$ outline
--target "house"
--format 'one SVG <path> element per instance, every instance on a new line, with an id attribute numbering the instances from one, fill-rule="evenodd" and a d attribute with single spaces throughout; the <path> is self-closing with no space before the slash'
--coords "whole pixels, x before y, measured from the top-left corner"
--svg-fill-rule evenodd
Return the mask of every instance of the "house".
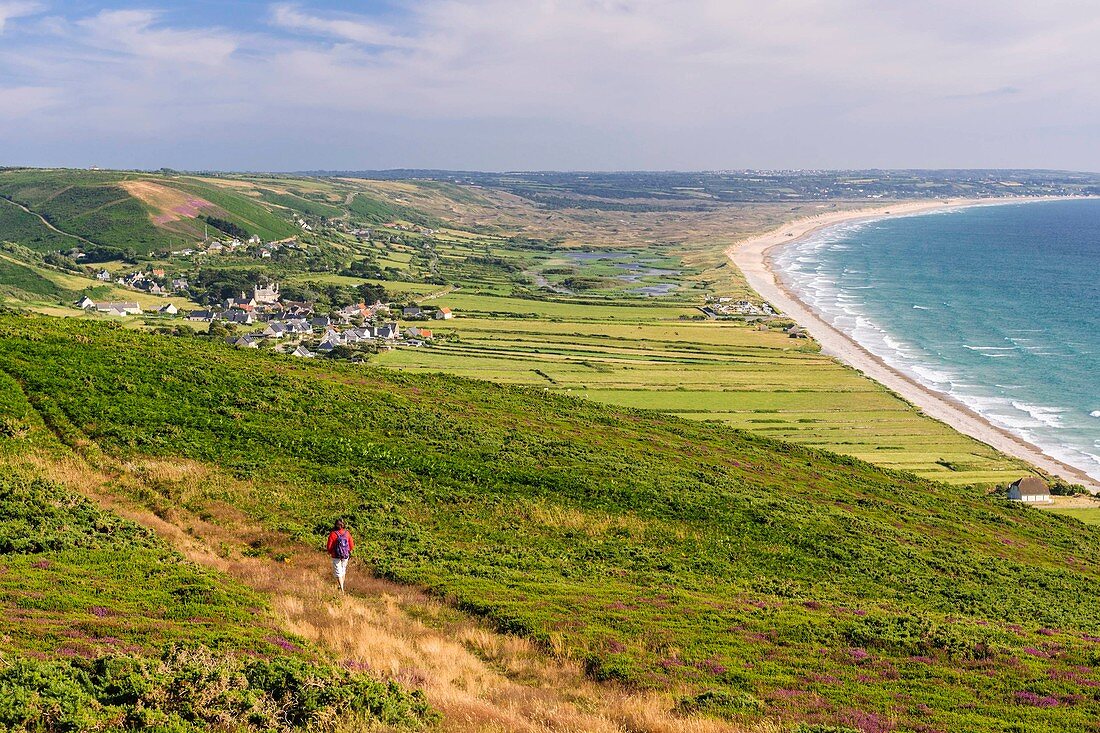
<path id="1" fill-rule="evenodd" d="M 286 327 L 289 333 L 296 334 L 309 334 L 312 330 L 310 323 L 303 319 L 291 319 L 286 321 Z"/>
<path id="2" fill-rule="evenodd" d="M 306 358 L 311 358 L 315 356 L 315 354 L 309 351 L 305 346 L 299 345 L 290 355 Z"/>
<path id="3" fill-rule="evenodd" d="M 93 300 L 86 296 L 85 296 L 76 303 L 76 307 L 85 310 L 93 308 L 96 308 L 96 304 Z"/>
<path id="4" fill-rule="evenodd" d="M 153 295 L 163 296 L 167 293 L 166 289 L 154 282 L 148 287 L 148 292 Z"/>
<path id="5" fill-rule="evenodd" d="M 1043 480 L 1033 476 L 1029 476 L 1019 479 L 1008 488 L 1008 500 L 1032 504 L 1048 504 L 1053 502 L 1048 485 Z"/>
<path id="6" fill-rule="evenodd" d="M 277 283 L 273 283 L 267 286 L 261 286 L 257 285 L 252 292 L 252 300 L 258 305 L 273 305 L 278 303 L 280 299 L 279 291 L 279 287 Z"/>
<path id="7" fill-rule="evenodd" d="M 241 325 L 250 325 L 256 322 L 252 313 L 244 310 L 232 309 L 221 314 L 222 319 L 229 322 Z"/>
<path id="8" fill-rule="evenodd" d="M 163 278 L 166 274 L 165 270 L 161 268 L 153 268 L 151 271 L 151 275 L 154 277 L 159 277 Z"/>
<path id="9" fill-rule="evenodd" d="M 288 335 L 289 330 L 283 322 L 274 321 L 269 323 L 262 333 L 263 337 L 277 339 L 282 338 Z"/>
<path id="10" fill-rule="evenodd" d="M 259 348 L 260 343 L 260 339 L 255 336 L 247 334 L 235 339 L 230 339 L 229 343 L 239 348 Z"/>
<path id="11" fill-rule="evenodd" d="M 330 327 L 332 323 L 331 319 L 327 316 L 319 316 L 312 318 L 311 323 L 312 327 L 318 329 L 322 329 Z"/>
<path id="12" fill-rule="evenodd" d="M 432 332 L 430 329 L 414 327 L 411 327 L 406 329 L 404 333 L 407 338 L 412 338 L 425 340 L 429 340 L 433 338 Z"/>
<path id="13" fill-rule="evenodd" d="M 137 315 L 143 313 L 140 304 L 133 302 L 105 302 L 96 304 L 97 311 L 106 313 L 110 315 Z"/>
<path id="14" fill-rule="evenodd" d="M 313 314 L 314 308 L 312 303 L 304 301 L 283 301 L 284 310 L 289 316 L 298 317 L 307 317 Z"/>
<path id="15" fill-rule="evenodd" d="M 214 316 L 213 312 L 208 310 L 191 311 L 187 316 L 187 321 L 202 322 L 209 322 L 213 320 Z"/>
<path id="16" fill-rule="evenodd" d="M 795 325 L 787 329 L 786 331 L 790 339 L 791 338 L 809 338 L 808 334 L 799 326 Z"/>
<path id="17" fill-rule="evenodd" d="M 112 274 L 106 270 L 102 270 L 95 275 L 96 279 L 103 282 L 110 282 L 112 279 Z"/>
<path id="18" fill-rule="evenodd" d="M 246 296 L 242 291 L 240 297 L 227 299 L 223 304 L 224 307 L 251 311 L 256 307 L 257 302 L 254 298 Z"/>
<path id="19" fill-rule="evenodd" d="M 446 307 L 442 307 L 437 310 L 434 316 L 435 320 L 446 320 L 454 318 L 452 310 Z"/>
<path id="20" fill-rule="evenodd" d="M 397 323 L 393 323 L 391 322 L 378 327 L 374 331 L 374 337 L 377 338 L 387 340 L 394 340 L 400 337 L 400 330 Z"/>
<path id="21" fill-rule="evenodd" d="M 171 281 L 171 289 L 177 291 L 186 290 L 189 286 L 188 280 L 184 278 L 176 278 Z"/>
<path id="22" fill-rule="evenodd" d="M 169 303 L 158 309 L 158 313 L 169 315 L 174 315 L 178 314 L 178 308 L 173 304 Z"/>
<path id="23" fill-rule="evenodd" d="M 364 303 L 359 303 L 357 304 L 349 305 L 337 311 L 337 315 L 346 320 L 347 320 L 369 316 L 370 310 Z"/>
<path id="24" fill-rule="evenodd" d="M 417 318 L 423 315 L 422 309 L 417 306 L 409 306 L 402 309 L 402 316 L 406 318 Z"/>

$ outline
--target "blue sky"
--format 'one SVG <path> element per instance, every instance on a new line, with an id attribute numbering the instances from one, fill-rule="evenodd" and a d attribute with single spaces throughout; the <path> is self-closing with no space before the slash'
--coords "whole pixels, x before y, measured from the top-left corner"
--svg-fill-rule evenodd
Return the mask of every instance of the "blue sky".
<path id="1" fill-rule="evenodd" d="M 1100 4 L 1070 0 L 923 0 L 788 0 L 778 3 L 738 0 L 391 0 L 387 2 L 135 1 L 0 0 L 0 164 L 248 170 L 354 169 L 400 167 L 472 169 L 678 169 L 924 167 L 1042 167 L 1100 171 L 1100 45 Z"/>

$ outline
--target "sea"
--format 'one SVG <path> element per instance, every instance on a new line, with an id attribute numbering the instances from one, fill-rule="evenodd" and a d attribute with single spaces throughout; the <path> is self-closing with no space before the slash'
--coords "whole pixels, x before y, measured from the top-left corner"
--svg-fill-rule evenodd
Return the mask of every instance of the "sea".
<path id="1" fill-rule="evenodd" d="M 784 284 L 835 326 L 882 360 L 933 390 L 949 395 L 996 425 L 1039 447 L 1043 452 L 1100 480 L 1100 200 L 1083 199 L 964 207 L 834 226 L 779 249 L 772 262 Z"/>

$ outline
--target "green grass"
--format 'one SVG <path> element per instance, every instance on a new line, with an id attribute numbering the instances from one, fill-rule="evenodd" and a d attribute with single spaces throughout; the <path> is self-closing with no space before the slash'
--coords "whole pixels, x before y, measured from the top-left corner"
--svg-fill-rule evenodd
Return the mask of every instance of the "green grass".
<path id="1" fill-rule="evenodd" d="M 1086 524 L 1093 525 L 1100 525 L 1100 508 L 1057 508 L 1053 509 L 1048 509 L 1047 511 L 1076 519 Z"/>
<path id="2" fill-rule="evenodd" d="M 295 236 L 301 230 L 282 216 L 274 213 L 248 197 L 199 178 L 165 179 L 160 183 L 197 195 L 214 204 L 229 214 L 232 221 L 250 232 L 266 240 L 279 240 Z"/>
<path id="3" fill-rule="evenodd" d="M 186 731 L 223 730 L 224 720 L 233 720 L 238 730 L 317 730 L 336 713 L 365 724 L 380 721 L 411 729 L 432 718 L 420 695 L 324 664 L 318 651 L 281 630 L 265 599 L 241 584 L 190 563 L 150 531 L 117 516 L 39 474 L 38 465 L 68 456 L 15 380 L 0 373 L 0 619 L 0 728 L 7 731 L 118 730 L 156 729 Z"/>
<path id="4" fill-rule="evenodd" d="M 347 514 L 362 540 L 362 552 L 385 577 L 421 585 L 462 608 L 582 661 L 593 677 L 701 696 L 685 710 L 742 701 L 734 717 L 849 725 L 867 730 L 1079 731 L 1100 716 L 1095 680 L 1100 662 L 1100 608 L 1094 601 L 1100 532 L 1077 521 L 845 458 L 724 428 L 522 388 L 509 388 L 444 376 L 419 376 L 241 352 L 195 339 L 158 337 L 92 323 L 0 317 L 0 369 L 20 381 L 56 433 L 69 444 L 97 446 L 115 456 L 178 456 L 204 462 L 239 482 L 212 477 L 157 500 L 195 509 L 226 501 L 255 519 L 312 546 L 331 515 Z"/>
<path id="5" fill-rule="evenodd" d="M 462 310 L 460 292 L 433 299 L 432 305 L 451 305 L 460 317 L 432 326 L 437 335 L 454 336 L 429 349 L 398 350 L 377 356 L 376 364 L 404 371 L 445 372 L 506 383 L 524 384 L 626 407 L 657 409 L 688 419 L 714 421 L 814 447 L 845 453 L 883 466 L 904 469 L 952 483 L 1006 483 L 1029 471 L 1023 464 L 930 419 L 883 388 L 819 353 L 805 342 L 790 340 L 783 332 L 761 332 L 730 323 L 669 320 L 675 309 L 559 304 L 543 304 L 561 309 L 561 320 L 486 316 L 485 304 L 515 300 L 470 296 L 464 303 L 483 311 Z M 603 313 L 625 316 L 626 322 L 595 319 Z"/>
<path id="6" fill-rule="evenodd" d="M 0 295 L 20 300 L 48 300 L 53 302 L 72 297 L 75 293 L 60 286 L 52 279 L 46 276 L 31 265 L 20 262 L 12 257 L 0 253 Z"/>
<path id="7" fill-rule="evenodd" d="M 49 229 L 38 217 L 21 209 L 18 205 L 0 198 L 0 241 L 17 243 L 35 251 L 47 251 L 67 249 L 81 245 L 80 241 L 72 237 L 67 237 Z"/>

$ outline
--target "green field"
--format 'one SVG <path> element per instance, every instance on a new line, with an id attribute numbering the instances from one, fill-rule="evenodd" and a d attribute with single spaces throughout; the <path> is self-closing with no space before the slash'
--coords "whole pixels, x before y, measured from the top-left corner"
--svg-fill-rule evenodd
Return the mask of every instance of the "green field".
<path id="1" fill-rule="evenodd" d="M 1100 508 L 1058 508 L 1047 510 L 1047 511 L 1074 518 L 1086 524 L 1093 525 L 1100 525 Z"/>
<path id="2" fill-rule="evenodd" d="M 665 306 L 595 306 L 532 302 L 539 318 L 516 318 L 525 301 L 453 293 L 432 300 L 433 305 L 452 307 L 461 317 L 431 326 L 437 336 L 448 337 L 429 348 L 397 350 L 377 356 L 377 364 L 404 371 L 445 372 L 494 381 L 529 385 L 616 405 L 659 410 L 689 419 L 713 421 L 810 446 L 852 455 L 870 462 L 953 483 L 1007 484 L 1029 470 L 1023 465 L 920 414 L 918 410 L 859 374 L 820 354 L 806 341 L 794 340 L 777 331 L 764 332 L 731 323 L 675 320 L 682 311 Z"/>
<path id="3" fill-rule="evenodd" d="M 5 316 L 0 317 L 0 368 L 29 394 L 35 411 L 11 424 L 13 436 L 39 414 L 61 440 L 88 456 L 122 465 L 145 457 L 202 462 L 211 471 L 204 480 L 150 487 L 142 500 L 161 512 L 174 505 L 193 512 L 228 503 L 252 519 L 312 547 L 334 513 L 349 515 L 377 574 L 420 586 L 507 631 L 535 639 L 546 649 L 582 663 L 593 678 L 669 692 L 668 701 L 747 723 L 762 718 L 872 730 L 1081 731 L 1100 715 L 1094 680 L 1099 663 L 1100 609 L 1094 602 L 1100 532 L 1080 522 L 956 487 L 732 429 L 543 392 L 442 376 L 402 374 L 350 365 L 311 363 L 230 348 L 200 339 L 160 337 L 85 321 Z"/>

